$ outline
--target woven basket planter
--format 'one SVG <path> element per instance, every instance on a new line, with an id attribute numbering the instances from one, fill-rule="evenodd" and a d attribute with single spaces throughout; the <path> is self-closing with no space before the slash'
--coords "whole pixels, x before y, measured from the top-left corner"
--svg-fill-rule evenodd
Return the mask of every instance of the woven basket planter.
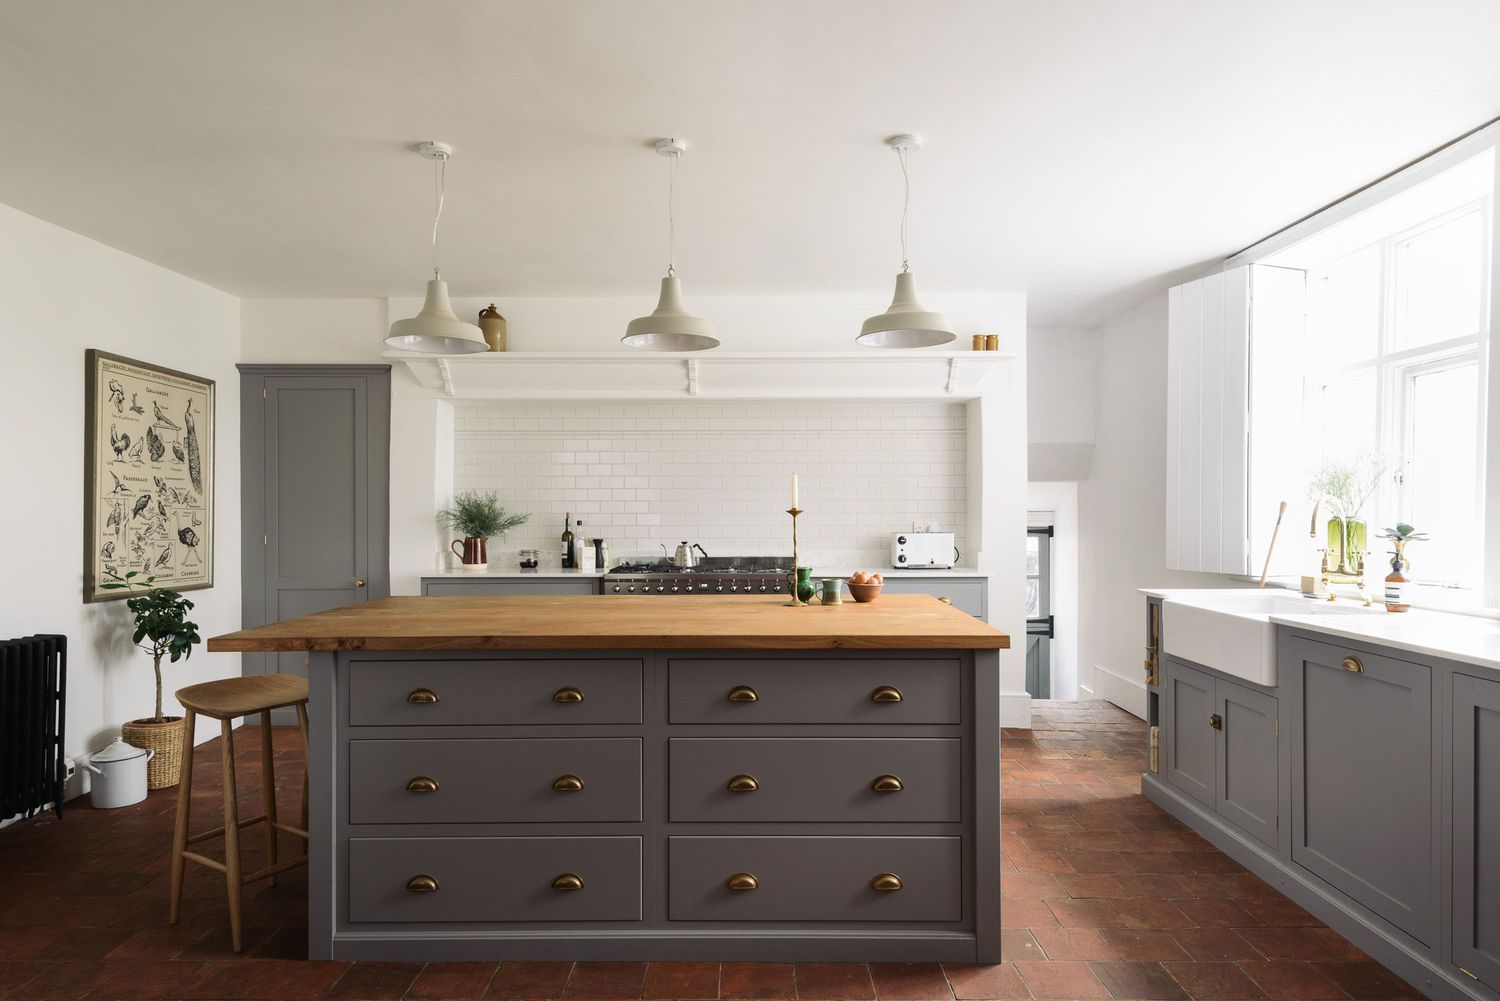
<path id="1" fill-rule="evenodd" d="M 183 717 L 166 717 L 164 722 L 158 723 L 147 720 L 130 721 L 122 726 L 122 737 L 126 743 L 136 747 L 156 751 L 148 765 L 148 788 L 154 790 L 176 786 L 180 780 L 182 758 L 181 754 L 184 724 Z"/>

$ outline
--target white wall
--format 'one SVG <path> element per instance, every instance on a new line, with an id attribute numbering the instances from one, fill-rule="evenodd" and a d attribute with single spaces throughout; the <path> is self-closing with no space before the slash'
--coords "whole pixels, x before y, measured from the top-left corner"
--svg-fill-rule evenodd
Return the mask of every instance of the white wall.
<path id="1" fill-rule="evenodd" d="M 1087 476 L 1095 441 L 1097 381 L 1098 332 L 1090 330 L 1046 329 L 1028 331 L 1028 478 L 1032 481 L 1079 480 Z"/>
<path id="2" fill-rule="evenodd" d="M 240 622 L 240 503 L 238 393 L 239 318 L 236 300 L 227 294 L 0 205 L 0 329 L 8 361 L 0 370 L 0 424 L 8 432 L 8 451 L 21 474 L 0 495 L 6 565 L 0 614 L 0 637 L 55 631 L 69 636 L 66 749 L 71 755 L 98 748 L 118 733 L 119 724 L 152 713 L 154 680 L 147 655 L 132 645 L 125 602 L 82 603 L 84 352 L 92 347 L 216 380 L 215 588 L 187 593 L 196 604 L 192 616 L 204 637 L 237 629 Z M 187 662 L 164 667 L 167 712 L 180 711 L 170 694 L 179 687 L 240 673 L 239 655 L 209 654 L 200 647 Z"/>
<path id="3" fill-rule="evenodd" d="M 1164 291 L 1104 325 L 1099 332 L 1096 441 L 1089 475 L 1079 486 L 1080 552 L 1080 695 L 1105 698 L 1140 716 L 1145 714 L 1144 660 L 1145 598 L 1135 592 L 1138 587 L 1215 587 L 1235 584 L 1230 578 L 1209 574 L 1168 571 L 1165 564 L 1165 504 L 1167 298 Z"/>

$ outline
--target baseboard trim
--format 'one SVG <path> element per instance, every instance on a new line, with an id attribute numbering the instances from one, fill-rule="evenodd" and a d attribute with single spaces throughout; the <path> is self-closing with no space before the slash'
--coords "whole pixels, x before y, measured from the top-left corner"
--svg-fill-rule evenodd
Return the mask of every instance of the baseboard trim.
<path id="1" fill-rule="evenodd" d="M 1106 700 L 1141 719 L 1147 719 L 1147 703 L 1145 686 L 1136 681 L 1117 674 L 1102 666 L 1096 666 L 1094 684 L 1095 697 Z"/>
<path id="2" fill-rule="evenodd" d="M 1446 970 L 1437 959 L 1422 952 L 1418 944 L 1348 902 L 1329 887 L 1226 823 L 1222 818 L 1167 785 L 1157 774 L 1142 774 L 1142 794 L 1151 801 L 1318 918 L 1434 1001 L 1495 1001 L 1497 996 L 1455 971 Z"/>
<path id="3" fill-rule="evenodd" d="M 999 698 L 999 723 L 1001 727 L 1027 729 L 1031 728 L 1031 697 L 1025 690 L 1018 692 L 1001 692 Z"/>

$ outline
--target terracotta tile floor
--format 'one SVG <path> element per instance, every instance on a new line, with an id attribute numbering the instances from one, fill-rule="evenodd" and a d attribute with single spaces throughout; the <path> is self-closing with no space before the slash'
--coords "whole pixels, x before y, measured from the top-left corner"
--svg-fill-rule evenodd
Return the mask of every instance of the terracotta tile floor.
<path id="1" fill-rule="evenodd" d="M 169 842 L 176 790 L 161 791 L 134 808 L 94 811 L 82 800 L 70 804 L 61 823 L 46 816 L 0 831 L 0 998 L 7 999 L 625 999 L 1087 999 L 1389 999 L 1421 996 L 1336 934 L 1140 797 L 1138 776 L 1144 765 L 1144 724 L 1106 703 L 1037 703 L 1032 730 L 1005 731 L 1003 745 L 1003 959 L 999 965 L 659 963 L 309 963 L 305 957 L 305 870 L 246 889 L 244 953 L 229 952 L 222 876 L 189 866 L 183 923 L 166 926 Z M 215 745 L 199 749 L 194 792 L 195 829 L 217 824 L 221 793 Z M 293 811 L 300 795 L 300 754 L 291 728 L 277 729 L 279 801 Z M 258 811 L 258 741 L 253 730 L 238 742 L 242 816 Z M 257 830 L 246 841 L 246 868 L 257 868 L 264 852 Z"/>

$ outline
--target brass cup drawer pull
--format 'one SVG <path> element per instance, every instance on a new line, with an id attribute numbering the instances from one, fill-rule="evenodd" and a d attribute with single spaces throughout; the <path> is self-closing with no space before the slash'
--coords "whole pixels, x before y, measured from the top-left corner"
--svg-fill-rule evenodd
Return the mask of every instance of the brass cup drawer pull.
<path id="1" fill-rule="evenodd" d="M 551 887 L 558 891 L 577 891 L 584 889 L 584 881 L 580 876 L 574 873 L 563 873 L 554 878 L 551 882 Z"/>
<path id="2" fill-rule="evenodd" d="M 898 703 L 903 701 L 903 695 L 897 688 L 890 686 L 882 686 L 875 689 L 870 696 L 870 701 L 878 703 Z"/>
<path id="3" fill-rule="evenodd" d="M 429 776 L 420 775 L 410 779 L 406 785 L 406 791 L 413 793 L 436 793 L 440 787 L 438 780 Z"/>
<path id="4" fill-rule="evenodd" d="M 584 695 L 580 689 L 570 686 L 566 686 L 555 691 L 551 698 L 554 703 L 580 703 L 584 701 Z"/>
<path id="5" fill-rule="evenodd" d="M 740 685 L 742 686 L 736 686 L 729 691 L 726 696 L 727 701 L 738 703 L 750 703 L 757 702 L 759 697 L 757 692 L 753 687 Z"/>
<path id="6" fill-rule="evenodd" d="M 953 604 L 951 597 L 945 596 L 939 596 L 938 600 L 943 603 L 949 605 Z"/>
<path id="7" fill-rule="evenodd" d="M 758 781 L 754 776 L 746 774 L 740 774 L 731 778 L 726 785 L 727 790 L 733 792 L 751 792 L 758 791 L 760 787 Z"/>
<path id="8" fill-rule="evenodd" d="M 1344 670 L 1353 673 L 1364 673 L 1365 668 L 1360 659 L 1351 655 L 1343 658 L 1339 666 Z"/>
<path id="9" fill-rule="evenodd" d="M 425 688 L 419 688 L 410 692 L 406 697 L 407 704 L 434 704 L 440 701 L 439 696 L 432 690 Z"/>
<path id="10" fill-rule="evenodd" d="M 550 786 L 554 791 L 563 792 L 571 792 L 582 791 L 585 787 L 583 780 L 578 776 L 571 774 L 565 774 L 557 777 Z"/>
<path id="11" fill-rule="evenodd" d="M 425 893 L 436 892 L 439 888 L 438 882 L 432 877 L 424 874 L 411 877 L 406 884 L 406 889 L 411 892 L 418 893 Z"/>
<path id="12" fill-rule="evenodd" d="M 1223 730 L 1223 719 L 1221 715 L 1216 713 L 1210 715 L 1209 720 L 1210 726 L 1216 730 Z"/>
<path id="13" fill-rule="evenodd" d="M 885 774 L 877 777 L 873 780 L 870 787 L 872 791 L 882 793 L 898 792 L 904 790 L 904 785 L 899 777 L 889 774 Z"/>
<path id="14" fill-rule="evenodd" d="M 901 890 L 904 884 L 900 877 L 893 873 L 887 872 L 876 875 L 869 884 L 871 889 L 882 892 L 892 892 Z"/>
<path id="15" fill-rule="evenodd" d="M 726 887 L 733 892 L 749 892 L 758 888 L 758 880 L 755 875 L 747 872 L 732 874 L 726 881 Z"/>

